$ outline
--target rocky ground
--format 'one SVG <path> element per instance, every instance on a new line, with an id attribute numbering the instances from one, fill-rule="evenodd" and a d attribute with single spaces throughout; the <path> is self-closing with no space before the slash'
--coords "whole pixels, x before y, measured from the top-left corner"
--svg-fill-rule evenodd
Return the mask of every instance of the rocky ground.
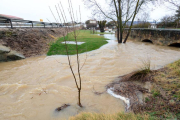
<path id="1" fill-rule="evenodd" d="M 21 28 L 11 29 L 3 28 L 5 29 L 0 29 L 0 45 L 3 46 L 8 47 L 12 50 L 16 51 L 19 53 L 20 53 L 26 57 L 36 56 L 39 55 L 46 54 L 48 50 L 50 43 L 56 40 L 58 39 L 56 38 L 62 37 L 62 36 L 67 34 L 67 32 L 66 28 Z M 73 29 L 69 29 L 68 32 L 71 32 L 72 30 Z"/>

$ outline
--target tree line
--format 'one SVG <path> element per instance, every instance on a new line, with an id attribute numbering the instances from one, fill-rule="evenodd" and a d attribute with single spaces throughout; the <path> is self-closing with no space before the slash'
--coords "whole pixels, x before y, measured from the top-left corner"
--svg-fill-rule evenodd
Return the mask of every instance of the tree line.
<path id="1" fill-rule="evenodd" d="M 180 23 L 179 25 L 180 21 L 180 5 L 177 11 L 176 9 L 176 13 L 175 14 L 171 16 L 167 16 L 167 15 L 163 17 L 159 23 L 158 24 L 157 23 L 158 27 L 165 28 L 180 28 Z"/>
<path id="2" fill-rule="evenodd" d="M 108 25 L 112 24 L 116 26 L 117 30 L 117 37 L 118 43 L 126 43 L 127 40 L 130 34 L 131 30 L 132 27 L 136 27 L 137 26 L 133 26 L 133 24 L 138 13 L 140 13 L 140 11 L 146 11 L 146 9 L 150 4 L 153 5 L 158 4 L 160 5 L 168 2 L 171 6 L 175 6 L 172 8 L 178 10 L 177 8 L 179 8 L 180 4 L 179 0 L 107 0 L 103 1 L 91 0 L 84 0 L 85 5 L 90 9 L 92 9 L 92 15 L 97 18 L 100 19 L 112 21 L 112 23 L 108 23 Z M 141 26 L 145 25 L 146 27 L 150 24 L 148 22 L 144 22 Z M 126 35 L 124 33 L 123 35 L 125 27 L 129 29 Z M 179 22 L 178 20 L 177 24 L 179 24 Z M 126 23 L 131 22 L 128 24 Z M 171 9 L 170 7 L 169 9 Z M 179 18 L 177 19 L 179 20 Z"/>

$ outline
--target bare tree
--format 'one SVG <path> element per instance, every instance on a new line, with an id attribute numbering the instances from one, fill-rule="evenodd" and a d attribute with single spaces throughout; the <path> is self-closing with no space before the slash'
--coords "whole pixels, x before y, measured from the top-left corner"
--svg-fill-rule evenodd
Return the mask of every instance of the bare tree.
<path id="1" fill-rule="evenodd" d="M 166 2 L 170 4 L 170 6 L 167 6 L 169 9 L 176 10 L 178 9 L 180 5 L 180 1 L 178 0 L 162 0 L 162 2 Z"/>
<path id="2" fill-rule="evenodd" d="M 102 15 L 106 18 L 111 20 L 115 22 L 116 23 L 117 31 L 117 35 L 118 43 L 126 43 L 127 40 L 131 31 L 132 26 L 135 18 L 137 14 L 143 5 L 152 0 L 108 0 L 104 1 L 107 3 L 101 4 L 96 1 L 98 0 L 84 0 L 85 5 L 86 5 L 93 10 L 93 16 L 101 14 Z M 124 38 L 123 35 L 124 29 L 128 22 L 129 21 L 131 21 L 130 24 L 128 32 L 126 36 L 125 37 L 124 42 L 123 39 Z M 105 9 L 108 8 L 110 9 Z"/>
<path id="3" fill-rule="evenodd" d="M 81 108 L 82 107 L 81 100 L 81 93 L 82 83 L 81 72 L 80 72 L 82 68 L 84 65 L 84 63 L 81 67 L 80 65 L 80 61 L 78 45 L 78 39 L 79 31 L 78 31 L 76 26 L 75 25 L 75 20 L 77 16 L 75 16 L 72 4 L 72 1 L 70 0 L 68 0 L 69 7 L 68 11 L 72 22 L 72 27 L 70 28 L 68 27 L 64 28 L 66 29 L 64 33 L 63 32 L 63 37 L 64 39 L 66 52 L 68 60 L 68 64 L 74 79 L 76 86 L 76 87 L 78 91 L 78 104 Z M 69 33 L 73 36 L 73 38 L 76 44 L 76 53 L 77 69 L 77 76 L 75 73 L 75 69 L 74 71 L 71 59 L 71 56 L 69 54 L 70 51 L 67 42 L 69 39 L 68 34 L 70 31 L 71 28 L 72 30 L 74 32 Z M 55 6 L 57 13 L 59 17 L 59 21 L 63 21 L 65 25 L 66 22 L 67 24 L 67 19 L 63 6 L 61 3 L 56 6 Z M 81 23 L 81 17 L 80 6 L 79 7 L 80 21 Z M 55 18 L 54 16 L 55 20 L 58 20 Z M 58 8 L 60 9 L 57 9 Z"/>
<path id="4" fill-rule="evenodd" d="M 175 16 L 167 16 L 167 15 L 163 17 L 162 18 L 158 24 L 159 28 L 160 27 L 166 28 L 165 27 L 171 28 L 175 28 L 176 27 L 176 23 L 175 20 L 176 22 Z"/>
<path id="5" fill-rule="evenodd" d="M 178 28 L 179 27 L 180 19 L 180 7 L 179 5 L 178 10 L 176 10 L 176 14 L 175 14 L 177 26 L 175 27 Z"/>
<path id="6" fill-rule="evenodd" d="M 148 22 L 149 18 L 150 18 L 149 13 L 145 12 L 144 12 L 141 17 L 140 20 L 141 20 L 145 23 Z"/>
<path id="7" fill-rule="evenodd" d="M 160 3 L 161 5 L 165 5 L 168 9 L 169 10 L 175 11 L 176 12 L 175 17 L 176 21 L 175 19 L 176 24 L 176 28 L 180 27 L 179 26 L 180 20 L 180 0 L 160 0 L 161 2 Z M 164 4 L 167 3 L 169 4 Z"/>

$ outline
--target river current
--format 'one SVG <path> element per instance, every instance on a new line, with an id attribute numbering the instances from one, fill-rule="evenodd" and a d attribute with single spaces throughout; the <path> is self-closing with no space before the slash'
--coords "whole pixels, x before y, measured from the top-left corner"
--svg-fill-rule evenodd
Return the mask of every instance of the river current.
<path id="1" fill-rule="evenodd" d="M 82 79 L 82 95 L 81 102 L 84 107 L 80 109 L 77 105 L 77 97 L 78 95 L 74 80 L 68 65 L 67 56 L 62 55 L 33 57 L 22 60 L 9 62 L 0 63 L 0 119 L 4 120 L 8 119 L 17 120 L 47 120 L 66 119 L 71 116 L 73 116 L 81 112 L 113 113 L 119 112 L 125 110 L 125 105 L 123 101 L 110 95 L 106 91 L 106 85 L 114 80 L 117 80 L 119 76 L 126 74 L 139 69 L 142 65 L 142 61 L 149 61 L 150 59 L 152 69 L 157 69 L 177 60 L 180 59 L 180 48 L 175 48 L 164 46 L 159 46 L 148 43 L 137 42 L 129 41 L 125 44 L 118 44 L 114 35 L 115 34 L 106 34 L 105 37 L 110 39 L 107 44 L 96 50 L 86 53 L 80 54 L 80 60 L 81 66 L 84 65 L 81 71 Z M 54 110 L 64 104 L 70 104 L 71 106 L 58 113 Z M 75 72 L 77 75 L 76 57 L 74 54 L 71 59 Z M 99 95 L 94 94 L 94 91 L 100 92 L 104 92 L 103 94 Z"/>

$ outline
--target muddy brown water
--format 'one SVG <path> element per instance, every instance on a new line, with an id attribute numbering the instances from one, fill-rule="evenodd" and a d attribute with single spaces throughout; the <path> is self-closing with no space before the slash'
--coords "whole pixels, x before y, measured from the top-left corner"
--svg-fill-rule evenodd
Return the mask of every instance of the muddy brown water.
<path id="1" fill-rule="evenodd" d="M 19 61 L 9 62 L 0 63 L 0 119 L 27 120 L 35 120 L 66 119 L 71 116 L 73 116 L 81 112 L 113 113 L 124 111 L 125 105 L 122 100 L 113 97 L 106 92 L 101 95 L 97 95 L 93 93 L 93 87 L 96 91 L 101 92 L 106 91 L 105 86 L 109 83 L 113 81 L 118 79 L 117 77 L 131 72 L 140 68 L 143 60 L 151 59 L 151 69 L 156 69 L 160 68 L 165 65 L 174 61 L 180 59 L 180 48 L 176 48 L 161 46 L 157 46 L 149 43 L 145 43 L 128 41 L 127 44 L 117 44 L 114 35 L 108 34 L 110 35 L 103 35 L 107 38 L 111 39 L 108 44 L 104 45 L 100 49 L 89 52 L 86 55 L 85 53 L 80 55 L 81 63 L 82 66 L 87 55 L 86 63 L 81 71 L 82 79 L 82 102 L 83 108 L 79 108 L 77 105 L 77 90 L 71 73 L 69 67 L 67 63 L 67 57 L 59 55 L 47 57 L 47 56 L 34 57 Z M 66 103 L 72 104 L 67 108 L 60 112 L 55 112 L 56 108 Z M 76 56 L 71 56 L 72 61 L 74 70 L 77 68 L 75 60 Z"/>

